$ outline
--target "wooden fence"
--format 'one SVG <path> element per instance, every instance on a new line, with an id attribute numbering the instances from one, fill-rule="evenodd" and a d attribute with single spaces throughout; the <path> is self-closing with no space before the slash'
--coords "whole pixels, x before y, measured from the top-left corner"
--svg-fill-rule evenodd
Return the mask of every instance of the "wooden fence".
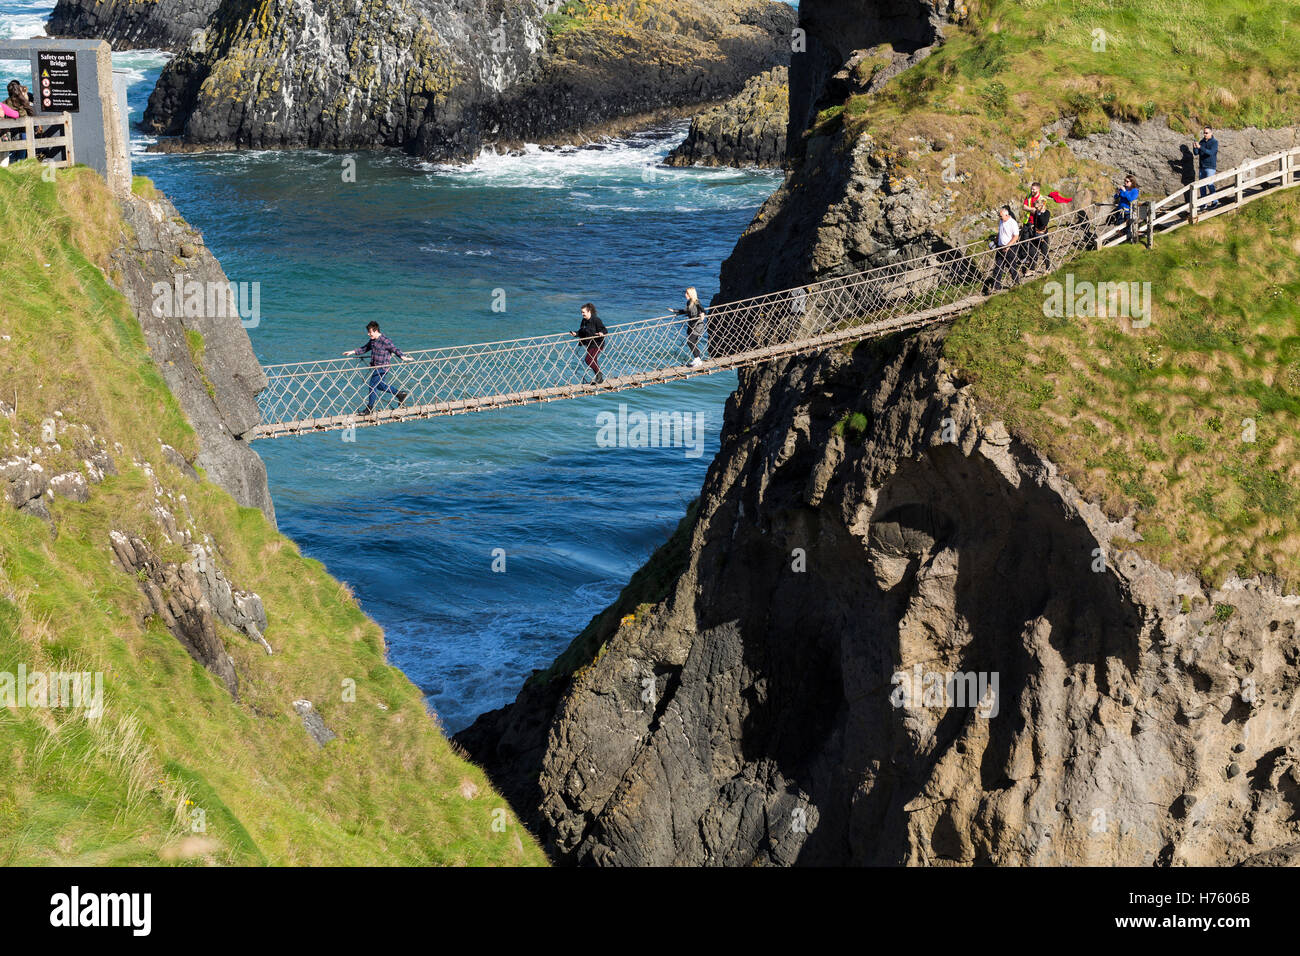
<path id="1" fill-rule="evenodd" d="M 38 151 L 62 149 L 62 158 L 57 160 L 48 159 L 42 160 L 56 167 L 71 167 L 75 162 L 70 113 L 63 113 L 13 119 L 0 119 L 0 160 L 7 158 L 38 158 Z M 60 135 L 47 135 L 52 127 L 60 127 Z"/>

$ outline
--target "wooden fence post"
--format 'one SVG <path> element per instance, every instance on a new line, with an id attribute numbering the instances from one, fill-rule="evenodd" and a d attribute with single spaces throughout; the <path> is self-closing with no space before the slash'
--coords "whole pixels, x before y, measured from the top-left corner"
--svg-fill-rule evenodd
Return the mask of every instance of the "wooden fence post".
<path id="1" fill-rule="evenodd" d="M 66 144 L 64 150 L 64 161 L 66 166 L 70 168 L 75 165 L 74 147 L 71 122 L 71 114 L 66 111 L 62 113 L 63 125 L 63 131 Z"/>

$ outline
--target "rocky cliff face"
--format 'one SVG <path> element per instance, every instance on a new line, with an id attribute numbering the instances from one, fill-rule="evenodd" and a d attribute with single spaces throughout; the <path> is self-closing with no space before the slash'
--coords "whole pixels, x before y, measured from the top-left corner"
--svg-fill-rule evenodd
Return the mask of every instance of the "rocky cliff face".
<path id="1" fill-rule="evenodd" d="M 439 0 L 342 0 L 314 5 L 285 0 L 224 0 L 204 31 L 165 69 L 145 114 L 146 126 L 198 145 L 354 147 L 392 146 L 435 159 L 470 159 L 483 144 L 545 139 L 597 126 L 621 117 L 696 104 L 734 94 L 750 75 L 788 60 L 794 16 L 788 5 L 760 0 L 673 0 L 647 5 L 589 4 L 552 34 L 544 18 L 551 4 L 537 0 L 513 5 L 481 0 L 465 5 Z"/>
<path id="2" fill-rule="evenodd" d="M 743 371 L 698 506 L 669 549 L 683 552 L 661 594 L 633 588 L 591 625 L 550 671 L 534 675 L 513 705 L 483 716 L 456 739 L 482 763 L 559 861 L 597 865 L 748 864 L 1274 864 L 1300 858 L 1300 640 L 1300 600 L 1267 581 L 1230 578 L 1218 590 L 1149 562 L 1126 548 L 1135 535 L 1131 516 L 1117 520 L 1080 494 L 1053 463 L 1011 434 L 944 360 L 945 328 Z M 963 10 L 962 4 L 805 2 L 800 9 L 809 51 L 791 62 L 791 172 L 724 264 L 721 299 L 776 289 L 966 241 L 989 226 L 977 184 L 909 173 L 904 158 L 948 152 L 953 131 L 933 130 L 929 141 L 884 142 L 826 119 L 847 95 L 868 95 L 922 57 Z M 1080 178 L 1059 183 L 1083 201 L 1121 169 L 1149 178 L 1148 191 L 1180 186 L 1178 136 L 1114 122 L 1108 133 L 1072 139 L 1067 118 L 1044 128 Z M 1242 151 L 1282 149 L 1290 132 L 1223 136 Z M 1015 158 L 1006 156 L 994 189 L 1015 181 Z"/>
<path id="3" fill-rule="evenodd" d="M 653 5 L 598 4 L 602 19 L 590 19 L 578 27 L 552 33 L 536 74 L 484 108 L 484 140 L 513 145 L 523 141 L 552 141 L 569 138 L 576 132 L 597 133 L 606 127 L 671 115 L 737 94 L 752 75 L 789 62 L 796 14 L 786 3 L 761 0 L 671 0 Z"/>
<path id="4" fill-rule="evenodd" d="M 966 5 L 956 0 L 805 0 L 800 5 L 800 26 L 805 32 L 804 48 L 792 57 L 790 104 L 790 138 L 797 155 L 800 134 L 809 127 L 819 109 L 843 101 L 843 96 L 833 79 L 854 52 L 886 44 L 903 57 L 920 55 L 939 40 L 946 25 L 961 20 L 965 15 Z"/>
<path id="5" fill-rule="evenodd" d="M 151 48 L 173 50 L 185 47 L 194 32 L 202 29 L 219 5 L 220 0 L 59 0 L 47 24 L 47 33 L 52 36 L 101 38 L 110 42 L 114 49 Z"/>
<path id="6" fill-rule="evenodd" d="M 788 68 L 779 67 L 750 79 L 739 94 L 731 99 L 707 110 L 693 118 L 686 139 L 667 156 L 665 163 L 670 166 L 746 166 L 779 167 L 785 163 L 788 119 Z"/>
<path id="7" fill-rule="evenodd" d="M 804 49 L 795 51 L 790 65 L 787 157 L 792 174 L 763 206 L 722 268 L 717 303 L 787 287 L 825 275 L 865 268 L 952 244 L 943 227 L 958 209 L 953 191 L 927 190 L 893 174 L 898 148 L 868 136 L 859 139 L 836 128 L 811 133 L 820 111 L 842 105 L 850 94 L 874 92 L 901 71 L 925 58 L 942 39 L 945 28 L 965 17 L 966 5 L 942 0 L 807 0 L 798 11 Z"/>
<path id="8" fill-rule="evenodd" d="M 1162 197 L 1195 180 L 1197 173 L 1191 147 L 1192 138 L 1171 129 L 1163 117 L 1151 121 L 1136 123 L 1112 123 L 1109 132 L 1069 140 L 1071 151 L 1081 158 L 1096 161 L 1135 176 L 1144 196 Z M 1300 146 L 1300 126 L 1265 130 L 1252 127 L 1239 130 L 1218 130 L 1214 133 L 1220 144 L 1219 157 L 1220 171 L 1227 171 L 1249 160 Z"/>
<path id="9" fill-rule="evenodd" d="M 1297 842 L 1300 804 L 1300 599 L 1238 579 L 1213 592 L 1122 550 L 1130 530 L 1081 497 L 1054 467 L 983 414 L 971 388 L 953 376 L 942 359 L 942 330 L 879 346 L 786 361 L 746 373 L 727 410 L 722 448 L 709 472 L 689 539 L 687 565 L 666 600 L 625 621 L 576 674 L 528 687 L 513 707 L 487 715 L 459 738 L 531 820 L 556 858 L 591 864 L 1220 864 L 1237 862 Z"/>
<path id="10" fill-rule="evenodd" d="M 198 433 L 200 448 L 195 464 L 242 505 L 261 509 L 273 523 L 274 511 L 264 464 L 242 436 L 261 420 L 255 397 L 267 384 L 243 323 L 257 320 L 251 313 L 252 297 L 233 294 L 221 265 L 203 244 L 201 236 L 183 220 L 171 202 L 160 196 L 152 199 L 133 197 L 125 203 L 124 216 L 131 231 L 113 257 L 112 275 L 140 321 L 149 348 L 167 384 Z"/>
<path id="11" fill-rule="evenodd" d="M 806 52 L 795 52 L 790 69 L 789 177 L 760 210 L 721 269 L 718 303 L 889 263 L 985 238 L 997 228 L 996 206 L 1019 201 L 1028 189 L 1027 167 L 1034 166 L 1046 184 L 1076 199 L 1072 206 L 1053 208 L 1057 221 L 1091 203 L 1108 201 L 1125 173 L 1135 173 L 1144 197 L 1161 197 L 1193 179 L 1189 136 L 1172 131 L 1162 115 L 1144 122 L 1111 121 L 1106 132 L 1074 136 L 1074 116 L 1046 115 L 1036 141 L 1023 147 L 970 140 L 963 117 L 932 117 L 904 136 L 844 124 L 842 115 L 827 118 L 851 100 L 869 98 L 944 43 L 944 34 L 973 16 L 965 3 L 922 0 L 810 0 L 800 6 L 800 27 L 806 31 Z M 1220 130 L 1221 166 L 1226 169 L 1248 158 L 1286 149 L 1300 141 L 1300 128 Z"/>

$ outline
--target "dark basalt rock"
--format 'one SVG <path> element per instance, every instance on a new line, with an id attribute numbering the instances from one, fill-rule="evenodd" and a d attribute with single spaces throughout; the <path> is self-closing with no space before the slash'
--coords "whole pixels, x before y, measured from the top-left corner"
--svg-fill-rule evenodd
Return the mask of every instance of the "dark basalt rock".
<path id="1" fill-rule="evenodd" d="M 664 161 L 668 166 L 745 166 L 778 167 L 785 162 L 788 119 L 788 70 L 783 66 L 751 78 L 737 96 L 698 115 L 693 119 L 686 138 Z"/>
<path id="2" fill-rule="evenodd" d="M 483 108 L 484 140 L 530 141 L 550 139 L 583 131 L 596 130 L 623 117 L 658 115 L 728 98 L 740 91 L 751 76 L 788 62 L 795 12 L 784 3 L 752 2 L 696 4 L 683 0 L 670 6 L 677 11 L 701 10 L 709 18 L 699 23 L 687 21 L 671 29 L 598 25 L 552 38 L 538 72 Z"/>
<path id="3" fill-rule="evenodd" d="M 842 93 L 832 81 L 854 51 L 869 49 L 888 42 L 896 52 L 912 54 L 939 41 L 945 25 L 960 19 L 962 6 L 947 0 L 804 0 L 800 5 L 800 27 L 806 31 L 805 49 L 795 53 L 792 60 L 790 100 L 790 139 L 792 158 L 799 153 L 800 137 L 820 109 L 842 102 Z"/>
<path id="4" fill-rule="evenodd" d="M 154 49 L 175 50 L 185 47 L 195 32 L 201 30 L 222 0 L 58 0 L 45 29 L 50 36 L 96 38 L 107 40 L 115 50 L 132 49 Z"/>
<path id="5" fill-rule="evenodd" d="M 307 6 L 284 0 L 224 0 L 203 32 L 166 66 L 144 115 L 147 129 L 194 144 L 261 148 L 394 146 L 420 156 L 443 160 L 471 159 L 484 144 L 514 145 L 597 129 L 621 118 L 692 106 L 734 95 L 751 75 L 788 61 L 795 14 L 787 4 L 765 0 L 673 0 L 608 21 L 592 20 L 549 34 L 540 0 L 506 4 L 484 0 L 453 4 L 447 0 L 336 0 Z"/>
<path id="6" fill-rule="evenodd" d="M 1201 702 L 1233 696 L 1239 660 L 1270 661 L 1265 679 L 1294 698 L 1300 682 L 1300 654 L 1269 652 L 1272 622 L 1300 623 L 1294 599 L 1259 585 L 1201 593 L 1201 584 L 1140 559 L 1090 571 L 1094 548 L 1111 551 L 1131 533 L 1077 493 L 1050 464 L 984 414 L 975 390 L 944 367 L 942 327 L 890 342 L 781 361 L 741 373 L 688 537 L 686 566 L 665 599 L 617 628 L 570 673 L 527 685 L 512 706 L 485 715 L 456 737 L 535 830 L 556 861 L 588 865 L 1082 865 L 1232 864 L 1268 847 L 1292 843 L 1297 778 L 1293 721 L 1258 719 L 1265 703 L 1252 703 L 1236 720 Z M 916 670 L 987 675 L 994 691 L 983 706 L 896 693 Z M 1235 743 L 1252 714 L 1252 731 L 1235 780 L 1207 768 Z M 851 410 L 868 417 L 870 429 L 856 438 L 835 430 Z M 1231 599 L 1236 625 L 1214 620 L 1210 607 Z M 1120 703 L 1125 694 L 1141 702 L 1141 720 Z M 1170 655 L 1196 636 L 1197 654 Z M 1191 612 L 1182 611 L 1179 596 L 1195 592 Z"/>

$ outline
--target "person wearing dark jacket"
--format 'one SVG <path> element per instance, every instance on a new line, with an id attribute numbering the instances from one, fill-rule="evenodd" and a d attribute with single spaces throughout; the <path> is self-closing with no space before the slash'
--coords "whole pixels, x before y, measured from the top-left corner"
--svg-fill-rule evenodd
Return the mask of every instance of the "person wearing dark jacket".
<path id="1" fill-rule="evenodd" d="M 1199 178 L 1203 180 L 1214 177 L 1217 173 L 1219 144 L 1210 127 L 1204 127 L 1201 141 L 1194 145 L 1193 151 L 1198 160 L 1200 173 Z M 1212 184 L 1200 189 L 1199 196 L 1216 193 L 1216 187 Z M 1219 203 L 1216 201 L 1210 204 L 1210 208 L 1216 207 Z"/>
<path id="2" fill-rule="evenodd" d="M 372 371 L 368 381 L 368 398 L 365 407 L 359 410 L 357 414 L 372 415 L 377 398 L 377 392 L 382 391 L 394 394 L 400 407 L 404 406 L 408 392 L 399 390 L 385 381 L 392 355 L 403 361 L 409 361 L 410 357 L 397 348 L 389 338 L 382 334 L 378 323 L 373 321 L 367 324 L 368 341 L 360 348 L 343 352 L 343 356 L 355 356 L 369 352 Z"/>
<path id="3" fill-rule="evenodd" d="M 578 338 L 579 342 L 585 349 L 584 362 L 594 374 L 594 384 L 600 384 L 605 379 L 598 365 L 598 357 L 603 348 L 607 330 L 597 313 L 595 305 L 589 302 L 581 307 L 581 321 L 579 330 L 570 333 Z"/>
<path id="4" fill-rule="evenodd" d="M 686 307 L 682 309 L 672 309 L 673 314 L 685 316 L 686 320 L 687 343 L 692 353 L 692 358 L 689 364 L 694 367 L 702 365 L 703 361 L 698 345 L 703 329 L 705 311 L 701 304 L 695 287 L 688 287 L 685 291 Z"/>
<path id="5" fill-rule="evenodd" d="M 1027 270 L 1034 268 L 1040 259 L 1046 271 L 1051 271 L 1051 266 L 1047 235 L 1051 216 L 1044 198 L 1039 195 L 1030 213 L 1027 226 L 1028 234 L 1025 257 Z"/>

